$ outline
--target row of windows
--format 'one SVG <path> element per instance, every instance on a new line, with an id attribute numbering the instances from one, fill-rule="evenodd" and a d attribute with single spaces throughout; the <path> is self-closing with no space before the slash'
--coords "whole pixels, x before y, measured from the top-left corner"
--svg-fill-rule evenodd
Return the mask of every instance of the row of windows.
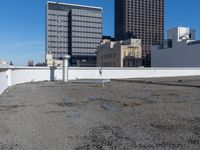
<path id="1" fill-rule="evenodd" d="M 56 11 L 54 10 L 59 11 L 69 11 L 73 9 L 74 10 L 79 10 L 80 9 L 84 11 L 84 10 L 87 11 L 101 12 L 101 9 L 95 8 L 94 8 L 90 7 L 92 8 L 79 6 L 73 5 L 69 5 L 63 4 L 65 5 L 61 4 L 53 3 L 49 3 L 48 5 L 48 9 L 51 10 Z"/>
<path id="2" fill-rule="evenodd" d="M 74 42 L 80 42 L 93 43 L 100 43 L 101 39 L 89 38 L 81 38 L 73 37 L 72 40 Z"/>
<path id="3" fill-rule="evenodd" d="M 64 41 L 59 41 L 53 40 L 49 40 L 48 43 L 59 43 L 57 44 L 62 43 L 68 43 L 69 41 L 68 40 Z"/>
<path id="4" fill-rule="evenodd" d="M 68 36 L 56 35 L 48 35 L 48 38 L 53 40 L 53 39 L 57 40 L 60 39 L 68 39 L 69 37 Z"/>
<path id="5" fill-rule="evenodd" d="M 68 20 L 58 19 L 49 19 L 48 24 L 55 25 L 60 26 L 58 25 L 64 26 L 68 26 L 69 21 Z"/>
<path id="6" fill-rule="evenodd" d="M 53 37 L 54 36 L 58 38 L 66 38 L 64 37 L 68 36 L 68 32 L 64 31 L 66 32 L 48 32 L 48 35 Z"/>
<path id="7" fill-rule="evenodd" d="M 97 33 L 101 33 L 102 31 L 102 29 L 100 28 L 90 28 L 78 27 L 74 27 L 73 25 L 72 30 L 72 31 L 85 32 L 90 32 Z"/>
<path id="8" fill-rule="evenodd" d="M 102 17 L 102 14 L 98 12 L 93 11 L 81 10 L 76 9 L 72 9 L 72 15 L 79 15 L 84 16 L 97 17 Z"/>
<path id="9" fill-rule="evenodd" d="M 116 58 L 116 53 L 109 53 L 107 54 L 102 54 L 101 57 L 102 60 L 111 59 Z"/>
<path id="10" fill-rule="evenodd" d="M 69 21 L 65 20 L 52 19 L 48 19 L 48 24 L 51 25 L 58 25 L 56 26 L 60 25 L 65 26 L 69 23 L 67 22 Z"/>
<path id="11" fill-rule="evenodd" d="M 54 42 L 52 41 L 61 42 L 69 42 L 68 39 L 69 38 L 59 38 L 55 37 L 57 38 L 51 37 L 47 39 L 49 40 L 47 41 L 51 41 Z"/>
<path id="12" fill-rule="evenodd" d="M 58 54 L 59 53 L 67 53 L 68 52 L 68 48 L 49 48 L 48 51 L 52 53 Z"/>
<path id="13" fill-rule="evenodd" d="M 101 34 L 101 32 L 94 31 L 90 32 L 92 31 L 89 32 L 83 31 L 71 31 L 74 33 L 78 33 L 91 34 Z"/>
<path id="14" fill-rule="evenodd" d="M 61 46 L 48 46 L 48 48 L 55 49 L 55 50 L 58 49 L 68 49 L 70 47 L 65 46 L 67 47 Z"/>
<path id="15" fill-rule="evenodd" d="M 143 1 L 139 0 L 141 1 L 128 1 L 128 5 L 131 6 L 129 5 L 141 6 L 139 7 L 144 6 L 154 6 L 158 5 L 159 6 L 164 5 L 164 2 L 162 1 L 156 0 L 158 1 L 153 0 L 155 1 Z"/>
<path id="16" fill-rule="evenodd" d="M 95 48 L 91 49 L 87 48 L 72 48 L 72 52 L 81 52 L 92 53 L 96 53 L 97 50 Z"/>
<path id="17" fill-rule="evenodd" d="M 164 9 L 161 7 L 143 7 L 142 9 L 136 6 L 134 7 L 130 7 L 128 8 L 128 12 L 133 12 L 138 11 L 136 12 L 144 10 L 143 11 L 144 14 L 144 11 L 149 12 L 157 12 L 155 13 L 160 12 L 162 12 Z"/>
<path id="18" fill-rule="evenodd" d="M 66 28 L 62 30 L 48 30 L 48 32 L 53 33 L 69 33 L 69 30 Z"/>
<path id="19" fill-rule="evenodd" d="M 72 24 L 72 26 L 78 26 L 89 27 L 93 27 L 102 28 L 102 24 L 96 23 L 82 22 L 77 21 L 73 21 Z"/>
<path id="20" fill-rule="evenodd" d="M 105 63 L 101 63 L 101 66 L 104 67 L 117 67 L 116 64 L 116 62 L 107 62 Z"/>
<path id="21" fill-rule="evenodd" d="M 50 24 L 47 26 L 51 27 L 64 28 L 68 28 L 68 26 L 66 25 L 60 25 L 54 24 Z"/>
<path id="22" fill-rule="evenodd" d="M 72 35 L 72 36 L 77 37 L 87 37 L 85 38 L 90 37 L 97 38 L 101 38 L 101 34 L 89 33 L 73 32 Z"/>
<path id="23" fill-rule="evenodd" d="M 63 17 L 62 15 L 62 17 L 54 16 L 48 16 L 48 19 L 52 20 L 50 19 L 55 20 L 63 20 L 68 21 L 68 19 L 69 21 L 68 16 Z"/>
<path id="24" fill-rule="evenodd" d="M 53 47 L 61 47 L 59 48 L 69 47 L 69 44 L 67 43 L 48 43 L 48 46 Z"/>
<path id="25" fill-rule="evenodd" d="M 65 27 L 48 27 L 48 30 L 51 32 L 55 32 L 53 31 L 58 32 L 59 32 L 62 31 L 60 32 L 64 31 L 69 32 L 70 31 L 69 28 Z"/>
<path id="26" fill-rule="evenodd" d="M 161 22 L 164 17 L 165 16 L 156 15 L 158 16 L 128 16 L 128 19 L 126 20 L 131 21 L 137 22 L 135 21 L 141 20 L 145 22 L 150 21 L 148 22 L 153 22 L 151 21 L 155 22 L 153 21 Z"/>
<path id="27" fill-rule="evenodd" d="M 72 20 L 74 21 L 78 21 L 89 22 L 101 23 L 102 21 L 102 19 L 100 18 L 93 18 L 78 16 L 72 16 Z"/>
<path id="28" fill-rule="evenodd" d="M 96 48 L 98 44 L 84 43 L 72 43 L 72 47 L 84 47 L 87 48 L 85 47 L 90 48 Z"/>
<path id="29" fill-rule="evenodd" d="M 48 13 L 48 16 L 57 17 L 68 17 L 68 13 L 63 14 L 57 13 L 53 12 L 55 13 Z"/>
<path id="30" fill-rule="evenodd" d="M 53 10 L 48 10 L 48 14 L 51 15 L 56 15 L 54 14 L 59 15 L 68 15 L 69 13 L 69 11 L 65 11 Z"/>

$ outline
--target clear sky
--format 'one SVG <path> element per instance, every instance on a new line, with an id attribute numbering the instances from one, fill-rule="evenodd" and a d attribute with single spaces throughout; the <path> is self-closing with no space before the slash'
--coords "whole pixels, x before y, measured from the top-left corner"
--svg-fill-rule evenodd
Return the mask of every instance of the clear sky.
<path id="1" fill-rule="evenodd" d="M 45 44 L 45 8 L 46 0 L 5 0 L 1 1 L 0 8 L 0 58 L 9 62 L 11 59 L 14 65 L 27 65 L 28 58 L 34 60 L 34 63 L 40 62 L 44 62 Z M 167 29 L 181 25 L 190 27 L 196 29 L 197 33 L 197 38 L 200 39 L 200 15 L 199 11 L 200 1 L 198 0 L 165 0 L 166 7 L 165 8 L 165 29 Z M 97 6 L 103 7 L 104 11 L 103 20 L 103 35 L 109 35 L 114 36 L 114 0 L 59 0 L 62 2 L 72 3 L 79 4 Z"/>

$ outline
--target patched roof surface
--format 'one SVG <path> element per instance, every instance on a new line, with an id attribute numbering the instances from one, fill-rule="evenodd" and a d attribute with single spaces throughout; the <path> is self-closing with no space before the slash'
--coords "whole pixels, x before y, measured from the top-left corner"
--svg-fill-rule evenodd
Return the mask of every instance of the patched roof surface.
<path id="1" fill-rule="evenodd" d="M 200 77 L 192 77 L 186 78 L 182 78 L 145 79 L 131 80 L 117 80 L 109 83 L 105 83 L 104 87 L 100 84 L 75 83 L 71 82 L 67 83 L 53 82 L 43 82 L 17 85 L 5 91 L 0 97 L 0 149 L 7 150 L 13 149 L 20 150 L 87 150 L 123 150 L 121 149 L 131 150 L 135 149 L 140 150 L 152 149 L 153 150 L 179 149 L 184 150 L 200 150 Z"/>

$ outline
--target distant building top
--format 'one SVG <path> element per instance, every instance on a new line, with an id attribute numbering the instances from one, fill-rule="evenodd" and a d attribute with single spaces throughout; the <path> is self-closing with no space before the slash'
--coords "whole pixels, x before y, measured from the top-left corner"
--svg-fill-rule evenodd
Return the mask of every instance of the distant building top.
<path id="1" fill-rule="evenodd" d="M 169 39 L 164 40 L 163 43 L 155 45 L 156 47 L 157 45 L 158 49 L 165 49 L 175 47 L 180 44 L 186 43 L 185 44 L 185 45 L 189 45 L 200 44 L 200 41 L 195 40 L 196 38 L 196 31 L 193 29 L 188 28 L 190 27 L 178 27 L 170 29 L 167 32 L 167 38 Z"/>
<path id="2" fill-rule="evenodd" d="M 51 4 L 56 4 L 66 6 L 66 7 L 61 8 L 63 9 L 59 8 L 59 10 L 63 10 L 61 9 L 66 10 L 67 5 L 68 6 L 76 8 L 77 7 L 79 9 L 88 8 L 102 11 L 104 9 L 102 7 L 98 7 L 83 5 L 73 4 L 58 2 L 49 1 L 46 3 Z M 52 9 L 56 9 L 54 6 Z"/>
<path id="3" fill-rule="evenodd" d="M 115 41 L 115 38 L 114 38 L 110 36 L 102 36 L 103 41 L 104 40 L 107 39 L 108 40 Z"/>
<path id="4" fill-rule="evenodd" d="M 112 37 L 111 39 L 107 38 L 106 38 L 100 43 L 102 44 L 98 46 L 99 50 L 105 50 L 106 46 L 107 48 L 111 48 L 125 46 L 131 47 L 131 46 L 135 47 L 133 46 L 139 46 L 137 45 L 141 46 L 141 39 L 133 39 L 133 38 L 122 41 L 123 40 L 119 41 L 116 41 L 112 40 Z"/>
<path id="5" fill-rule="evenodd" d="M 11 66 L 6 62 L 1 60 L 0 60 L 0 68 L 7 68 Z"/>
<path id="6" fill-rule="evenodd" d="M 175 27 L 177 28 L 173 28 L 167 31 L 168 37 L 168 39 L 171 39 L 177 42 L 180 42 L 188 40 L 195 40 L 196 37 L 195 36 L 196 31 L 193 29 L 188 28 L 190 27 Z"/>

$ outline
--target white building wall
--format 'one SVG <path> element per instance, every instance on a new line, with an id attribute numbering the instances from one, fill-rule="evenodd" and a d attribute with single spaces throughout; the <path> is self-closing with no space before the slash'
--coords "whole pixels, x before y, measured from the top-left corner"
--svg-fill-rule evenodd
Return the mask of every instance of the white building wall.
<path id="1" fill-rule="evenodd" d="M 165 49 L 166 48 L 159 49 L 158 46 L 156 46 L 152 47 L 151 58 L 151 66 L 154 67 L 200 67 L 200 43 L 198 44 L 187 44 L 191 41 L 194 41 L 195 39 L 195 30 L 191 29 L 187 27 L 177 27 L 167 31 L 168 36 L 169 37 L 167 38 L 172 40 L 172 48 L 169 48 Z"/>
<path id="2" fill-rule="evenodd" d="M 190 76 L 195 76 L 200 75 L 200 68 L 97 68 L 72 68 L 70 67 L 68 71 L 69 75 L 69 80 L 86 79 L 116 79 L 137 78 L 145 78 L 166 77 Z M 52 78 L 56 80 L 62 80 L 62 72 L 61 68 L 57 68 L 56 70 L 52 71 L 53 70 L 47 67 L 35 68 L 22 67 L 18 68 L 10 68 L 12 69 L 6 71 L 0 72 L 0 95 L 7 87 L 12 86 L 18 84 L 31 82 L 46 81 L 50 81 Z"/>
<path id="3" fill-rule="evenodd" d="M 0 94 L 4 92 L 3 91 L 8 87 L 8 80 L 7 75 L 7 71 L 3 71 L 5 72 L 0 72 Z"/>
<path id="4" fill-rule="evenodd" d="M 173 41 L 173 48 L 163 49 L 157 49 L 157 46 L 153 47 L 152 50 L 151 59 L 151 63 L 152 67 L 200 67 L 200 44 L 188 45 L 184 42 L 174 43 Z"/>

